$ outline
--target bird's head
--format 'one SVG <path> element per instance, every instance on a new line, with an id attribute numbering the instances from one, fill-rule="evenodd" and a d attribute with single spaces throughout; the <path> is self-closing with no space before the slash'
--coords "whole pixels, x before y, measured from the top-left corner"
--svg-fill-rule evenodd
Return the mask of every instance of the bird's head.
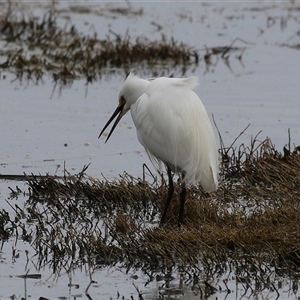
<path id="1" fill-rule="evenodd" d="M 102 135 L 105 130 L 116 117 L 116 119 L 107 137 L 105 142 L 107 142 L 115 128 L 123 116 L 127 113 L 131 106 L 131 105 L 135 103 L 145 91 L 150 81 L 139 78 L 135 76 L 131 73 L 130 73 L 123 85 L 120 91 L 119 96 L 119 103 L 116 109 L 100 133 L 98 139 Z"/>

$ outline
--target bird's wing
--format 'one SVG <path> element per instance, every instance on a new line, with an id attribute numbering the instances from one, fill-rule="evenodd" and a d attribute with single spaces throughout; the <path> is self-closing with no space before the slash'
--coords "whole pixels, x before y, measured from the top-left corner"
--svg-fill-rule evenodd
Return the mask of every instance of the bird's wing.
<path id="1" fill-rule="evenodd" d="M 217 149 L 213 131 L 205 109 L 199 97 L 189 88 L 195 84 L 194 79 L 190 80 L 172 80 L 168 79 L 163 82 L 152 81 L 146 91 L 131 108 L 131 112 L 137 131 L 138 139 L 148 152 L 157 159 L 170 166 L 174 172 L 184 172 L 188 181 L 199 181 L 205 190 L 213 190 L 216 184 L 217 162 Z"/>

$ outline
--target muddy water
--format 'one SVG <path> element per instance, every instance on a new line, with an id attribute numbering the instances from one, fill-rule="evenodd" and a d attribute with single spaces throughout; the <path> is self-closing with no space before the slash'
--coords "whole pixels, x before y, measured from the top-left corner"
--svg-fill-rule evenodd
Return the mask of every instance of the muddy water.
<path id="1" fill-rule="evenodd" d="M 123 36 L 128 32 L 132 38 L 143 36 L 151 40 L 160 39 L 162 34 L 183 42 L 197 49 L 202 58 L 196 68 L 186 70 L 185 76 L 198 75 L 200 84 L 196 90 L 211 116 L 213 114 L 225 144 L 229 146 L 236 136 L 250 123 L 252 124 L 238 142 L 249 144 L 250 138 L 262 130 L 260 138 L 270 137 L 280 151 L 288 141 L 288 128 L 293 142 L 300 145 L 299 74 L 300 67 L 299 50 L 299 3 L 290 1 L 282 3 L 265 1 L 255 2 L 179 2 L 149 3 L 133 2 L 129 13 L 124 14 L 114 8 L 128 8 L 124 3 L 102 3 L 88 2 L 71 5 L 66 2 L 57 4 L 62 27 L 69 22 L 87 34 L 94 30 L 103 38 L 111 31 Z M 87 173 L 94 177 L 116 178 L 125 171 L 137 177 L 142 177 L 142 164 L 146 163 L 153 170 L 143 149 L 138 142 L 130 115 L 125 116 L 108 143 L 104 145 L 104 139 L 97 139 L 100 130 L 116 107 L 118 90 L 124 79 L 122 76 L 112 76 L 87 86 L 83 80 L 76 80 L 69 86 L 54 89 L 54 84 L 50 76 L 37 83 L 15 80 L 15 75 L 6 70 L 2 70 L 0 84 L 1 96 L 0 127 L 1 137 L 0 174 L 45 173 L 62 175 L 65 168 L 72 173 L 79 172 L 84 165 L 90 164 Z M 146 285 L 149 277 L 137 270 L 130 270 L 128 274 L 120 267 L 95 269 L 92 275 L 94 281 L 89 290 L 92 299 L 138 298 L 140 290 L 144 299 L 216 299 L 241 299 L 256 296 L 260 299 L 275 299 L 277 295 L 273 288 L 266 288 L 261 291 L 249 288 L 237 280 L 234 273 L 226 274 L 218 278 L 208 278 L 217 289 L 213 295 L 205 295 L 191 289 L 189 282 L 180 280 L 180 273 L 170 282 L 155 280 Z M 46 267 L 36 271 L 34 252 L 28 244 L 13 239 L 4 244 L 1 256 L 0 298 L 5 299 L 13 295 L 17 298 L 26 296 L 35 299 L 42 296 L 51 299 L 61 297 L 86 299 L 84 292 L 90 281 L 89 269 L 76 269 L 70 273 L 54 274 Z M 208 48 L 229 46 L 235 38 L 243 39 L 235 42 L 236 51 L 229 51 L 227 61 L 214 55 L 209 66 L 202 60 Z M 17 185 L 26 190 L 22 183 L 2 181 L 0 195 L 1 206 L 13 215 L 14 211 L 5 201 L 8 197 L 8 187 Z M 299 292 L 292 288 L 292 280 L 282 279 L 283 286 L 278 288 L 280 299 L 295 299 Z M 24 280 L 15 276 L 27 273 L 42 273 L 42 279 L 28 279 L 25 287 Z M 26 4 L 31 13 L 41 15 L 45 10 L 45 3 L 33 6 Z M 180 77 L 182 72 L 169 68 L 163 73 L 167 76 L 174 74 Z M 229 294 L 223 279 L 228 280 Z M 25 249 L 29 252 L 27 260 Z M 21 198 L 17 203 L 21 205 Z"/>

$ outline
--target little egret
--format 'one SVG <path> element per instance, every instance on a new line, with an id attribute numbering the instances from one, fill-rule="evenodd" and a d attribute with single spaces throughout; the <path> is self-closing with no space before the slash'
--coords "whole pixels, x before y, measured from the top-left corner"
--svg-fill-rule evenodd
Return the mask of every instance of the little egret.
<path id="1" fill-rule="evenodd" d="M 117 117 L 106 139 L 108 140 L 121 118 L 130 110 L 133 121 L 135 125 L 139 142 L 143 145 L 151 161 L 157 166 L 162 162 L 166 165 L 169 182 L 168 196 L 161 219 L 161 225 L 165 223 L 168 209 L 173 196 L 174 188 L 172 176 L 172 172 L 182 174 L 182 188 L 180 194 L 180 203 L 178 225 L 180 226 L 183 220 L 186 191 L 186 184 L 198 182 L 206 192 L 216 191 L 218 184 L 217 174 L 218 170 L 218 154 L 216 142 L 212 126 L 204 106 L 200 99 L 192 89 L 198 84 L 197 77 L 181 78 L 167 78 L 163 77 L 152 80 L 142 79 L 130 73 L 119 93 L 119 104 L 114 112 L 100 133 L 99 138 L 112 121 Z"/>

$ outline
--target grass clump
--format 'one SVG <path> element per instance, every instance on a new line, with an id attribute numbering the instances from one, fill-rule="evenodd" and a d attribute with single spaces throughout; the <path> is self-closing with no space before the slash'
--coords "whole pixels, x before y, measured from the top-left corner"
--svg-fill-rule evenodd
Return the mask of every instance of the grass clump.
<path id="1" fill-rule="evenodd" d="M 185 70 L 189 67 L 198 63 L 198 54 L 188 46 L 173 39 L 169 39 L 163 35 L 160 40 L 151 41 L 144 37 L 131 38 L 128 33 L 123 37 L 111 31 L 107 35 L 107 39 L 99 39 L 97 32 L 87 35 L 80 33 L 74 25 L 67 25 L 62 29 L 58 24 L 58 16 L 54 11 L 50 11 L 41 18 L 30 16 L 17 16 L 11 7 L 7 13 L 0 18 L 0 40 L 4 41 L 6 45 L 0 52 L 1 61 L 0 68 L 9 70 L 15 73 L 20 80 L 24 76 L 37 82 L 41 80 L 45 73 L 50 73 L 55 81 L 66 82 L 80 78 L 85 78 L 88 83 L 98 79 L 105 73 L 112 73 L 123 69 L 127 74 L 131 68 L 151 69 L 155 75 L 157 69 L 174 68 L 179 67 Z"/>
<path id="2" fill-rule="evenodd" d="M 266 271 L 275 268 L 278 272 L 295 275 L 300 264 L 300 219 L 299 215 L 300 197 L 299 189 L 300 181 L 300 157 L 297 147 L 294 152 L 286 149 L 283 154 L 276 150 L 269 139 L 259 142 L 256 136 L 249 147 L 239 146 L 222 147 L 220 151 L 222 158 L 220 187 L 215 193 L 207 194 L 197 186 L 193 186 L 188 189 L 184 224 L 181 229 L 177 229 L 177 215 L 179 203 L 174 199 L 171 205 L 166 225 L 162 227 L 157 226 L 167 193 L 167 188 L 163 179 L 160 184 L 155 179 L 152 184 L 124 173 L 118 180 L 112 182 L 91 178 L 85 175 L 85 170 L 79 174 L 66 176 L 62 179 L 49 176 L 28 176 L 29 197 L 22 212 L 26 222 L 20 218 L 15 222 L 14 227 L 17 232 L 22 229 L 23 236 L 27 236 L 36 250 L 41 265 L 50 264 L 57 271 L 75 261 L 79 264 L 93 259 L 93 266 L 121 264 L 127 268 L 138 267 L 144 269 L 149 274 L 158 268 L 166 268 L 177 265 L 184 266 L 201 266 L 208 272 L 221 272 L 220 268 L 228 268 L 228 261 L 237 268 L 243 261 L 249 268 L 247 272 L 268 267 Z M 180 189 L 179 182 L 174 189 L 177 197 Z"/>
<path id="3" fill-rule="evenodd" d="M 248 44 L 247 42 L 237 38 L 228 46 L 209 48 L 205 46 L 206 52 L 201 55 L 200 51 L 173 38 L 169 38 L 162 34 L 161 39 L 151 40 L 143 36 L 133 37 L 128 32 L 123 36 L 112 31 L 105 33 L 106 38 L 99 38 L 97 32 L 92 30 L 90 34 L 83 34 L 68 20 L 64 26 L 58 25 L 61 21 L 59 13 L 54 6 L 42 16 L 35 16 L 25 11 L 18 13 L 17 4 L 8 1 L 6 12 L 0 15 L 0 39 L 4 44 L 0 51 L 0 70 L 8 70 L 14 73 L 19 80 L 26 79 L 37 83 L 43 80 L 45 74 L 52 77 L 55 83 L 68 84 L 78 79 L 85 79 L 88 84 L 117 72 L 128 74 L 130 70 L 134 69 L 140 73 L 150 77 L 165 76 L 176 73 L 185 74 L 187 70 L 198 66 L 199 61 L 204 61 L 207 72 L 221 57 L 229 67 L 229 58 L 231 51 L 242 51 L 238 59 L 241 60 L 245 48 L 233 47 L 237 41 Z M 139 11 L 136 16 L 141 16 L 143 11 Z"/>

